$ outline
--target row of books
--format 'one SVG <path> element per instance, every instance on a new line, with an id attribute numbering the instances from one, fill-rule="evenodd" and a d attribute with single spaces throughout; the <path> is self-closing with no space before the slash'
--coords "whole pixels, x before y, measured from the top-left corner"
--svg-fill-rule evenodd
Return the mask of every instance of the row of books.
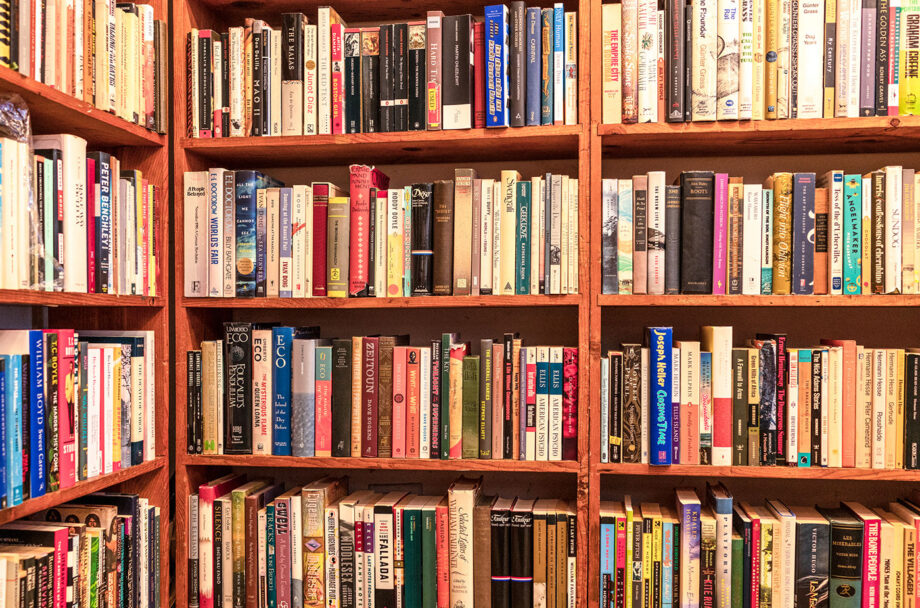
<path id="1" fill-rule="evenodd" d="M 0 218 L 0 240 L 6 253 L 0 268 L 0 288 L 155 296 L 158 269 L 156 231 L 161 220 L 156 212 L 159 190 L 137 170 L 122 169 L 120 160 L 106 152 L 88 151 L 85 139 L 69 134 L 35 136 L 30 144 L 5 138 L 0 139 L 0 177 L 3 202 Z"/>
<path id="2" fill-rule="evenodd" d="M 874 116 L 895 116 L 920 112 L 917 100 L 918 76 L 913 67 L 920 53 L 917 6 L 884 1 L 867 4 L 858 0 L 795 2 L 748 0 L 667 0 L 661 10 L 656 0 L 625 0 L 603 6 L 603 69 L 602 116 L 604 123 L 668 122 Z"/>
<path id="3" fill-rule="evenodd" d="M 6 2 L 0 12 L 0 64 L 129 121 L 164 134 L 168 119 L 167 110 L 168 32 L 166 23 L 155 18 L 153 5 L 105 0 L 46 0 L 42 2 Z"/>
<path id="4" fill-rule="evenodd" d="M 129 605 L 145 608 L 158 608 L 167 589 L 162 589 L 160 569 L 161 542 L 168 543 L 168 539 L 160 539 L 161 517 L 168 517 L 146 499 L 133 494 L 111 493 L 95 493 L 0 527 L 0 604 L 6 608 L 89 606 L 112 608 Z"/>
<path id="5" fill-rule="evenodd" d="M 281 28 L 257 19 L 247 19 L 243 27 L 232 27 L 226 32 L 193 29 L 187 34 L 188 106 L 188 132 L 190 137 L 289 136 L 562 124 L 577 125 L 578 97 L 577 13 L 565 11 L 563 2 L 546 9 L 527 8 L 523 0 L 486 7 L 482 21 L 469 14 L 446 17 L 442 11 L 428 11 L 426 20 L 350 28 L 332 6 L 318 7 L 315 26 L 302 12 L 281 14 Z"/>
<path id="6" fill-rule="evenodd" d="M 517 170 L 502 170 L 498 179 L 480 177 L 474 169 L 456 168 L 454 179 L 390 188 L 389 178 L 379 170 L 365 165 L 351 165 L 348 191 L 326 181 L 288 187 L 259 172 L 217 169 L 184 173 L 185 297 L 378 297 L 443 295 L 569 294 L 578 292 L 578 179 L 551 173 L 525 180 Z"/>
<path id="7" fill-rule="evenodd" d="M 155 421 L 154 332 L 47 330 L 0 330 L 0 501 L 0 508 L 18 505 L 29 499 L 72 486 L 77 482 L 130 467 L 154 458 Z"/>
<path id="8" fill-rule="evenodd" d="M 601 358 L 601 461 L 661 464 L 702 464 L 748 466 L 771 465 L 905 469 L 920 469 L 918 457 L 920 442 L 920 353 L 915 349 L 867 348 L 851 340 L 822 340 L 818 346 L 791 348 L 785 334 L 760 334 L 734 349 L 731 326 L 703 326 L 700 341 L 673 341 L 672 327 L 653 327 L 648 330 L 648 347 L 628 343 Z"/>
<path id="9" fill-rule="evenodd" d="M 577 520 L 573 504 L 562 500 L 491 497 L 482 495 L 481 480 L 459 479 L 449 486 L 446 496 L 421 496 L 401 490 L 387 491 L 360 490 L 348 494 L 348 478 L 326 478 L 285 491 L 284 485 L 267 480 L 246 481 L 243 476 L 230 474 L 201 485 L 189 498 L 189 606 L 212 607 L 294 605 L 381 608 L 389 606 L 548 606 L 570 608 L 576 605 Z"/>
<path id="10" fill-rule="evenodd" d="M 764 182 L 745 183 L 744 179 L 710 171 L 685 171 L 669 186 L 664 171 L 653 171 L 627 179 L 603 179 L 602 292 L 616 294 L 838 294 L 920 294 L 920 173 L 898 166 L 888 166 L 862 175 L 833 170 L 818 176 L 814 173 L 774 173 Z"/>
<path id="11" fill-rule="evenodd" d="M 766 500 L 762 506 L 736 500 L 724 485 L 708 485 L 705 501 L 691 488 L 677 489 L 673 506 L 647 502 L 635 505 L 628 494 L 623 501 L 602 501 L 600 508 L 600 607 L 605 608 L 630 608 L 636 606 L 679 606 L 695 605 L 719 607 L 795 606 L 872 608 L 913 605 L 919 596 L 915 584 L 918 574 L 915 552 L 920 528 L 920 497 L 915 490 L 911 495 L 875 509 L 850 500 L 835 507 L 789 506 L 779 499 Z"/>
<path id="12" fill-rule="evenodd" d="M 409 336 L 375 336 L 328 340 L 319 338 L 319 328 L 271 327 L 238 322 L 225 323 L 223 340 L 201 342 L 201 349 L 188 352 L 187 418 L 188 454 L 246 453 L 306 457 L 355 457 L 461 459 L 576 460 L 577 454 L 578 400 L 578 348 L 524 345 L 517 334 L 507 333 L 500 340 L 480 339 L 478 354 L 456 334 L 446 333 L 422 346 L 409 346 Z"/>

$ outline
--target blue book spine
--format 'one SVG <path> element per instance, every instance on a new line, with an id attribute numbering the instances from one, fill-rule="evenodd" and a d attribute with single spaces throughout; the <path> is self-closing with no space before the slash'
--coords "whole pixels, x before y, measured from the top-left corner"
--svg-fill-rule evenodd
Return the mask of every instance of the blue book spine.
<path id="1" fill-rule="evenodd" d="M 553 107 L 554 123 L 558 124 L 563 121 L 564 77 L 565 44 L 564 25 L 565 20 L 564 15 L 565 9 L 562 3 L 558 2 L 554 4 L 554 15 L 553 26 L 554 38 L 553 42 L 554 56 L 554 65 L 553 76 L 554 84 Z"/>
<path id="2" fill-rule="evenodd" d="M 254 297 L 256 289 L 256 207 L 255 192 L 258 175 L 256 171 L 236 171 L 236 178 L 235 222 L 236 226 L 236 297 Z"/>
<path id="3" fill-rule="evenodd" d="M 7 404 L 7 389 L 10 366 L 10 355 L 0 355 L 0 436 L 5 437 L 5 424 Z M 0 441 L 0 508 L 5 508 L 9 505 L 7 487 L 7 453 L 5 441 Z"/>
<path id="4" fill-rule="evenodd" d="M 600 407 L 601 417 L 600 442 L 600 460 L 603 464 L 609 462 L 609 390 L 609 358 L 605 356 L 601 358 L 600 376 L 601 392 Z"/>
<path id="5" fill-rule="evenodd" d="M 815 222 L 815 173 L 796 173 L 793 177 L 793 236 L 792 293 L 800 295 L 809 295 L 813 293 L 814 287 L 814 244 Z"/>
<path id="6" fill-rule="evenodd" d="M 845 295 L 861 294 L 862 213 L 862 178 L 860 174 L 845 175 L 844 182 L 844 279 L 843 291 Z"/>
<path id="7" fill-rule="evenodd" d="M 280 221 L 281 225 L 280 234 L 280 274 L 279 296 L 283 298 L 292 298 L 292 276 L 293 266 L 292 253 L 291 210 L 293 193 L 292 188 L 281 188 L 280 193 Z"/>
<path id="8" fill-rule="evenodd" d="M 773 270 L 772 265 L 772 237 L 764 239 L 765 246 L 762 247 L 761 292 L 762 295 L 772 295 L 772 289 Z M 763 189 L 763 217 L 764 229 L 763 234 L 768 235 L 773 235 L 773 189 Z"/>
<path id="9" fill-rule="evenodd" d="M 671 378 L 671 432 L 672 462 L 676 463 L 680 463 L 680 358 L 680 349 L 672 346 L 672 352 L 671 367 L 672 371 Z"/>
<path id="10" fill-rule="evenodd" d="M 516 242 L 516 261 L 517 277 L 515 294 L 520 295 L 528 295 L 530 291 L 531 215 L 531 181 L 517 181 L 517 210 L 518 228 Z"/>
<path id="11" fill-rule="evenodd" d="M 605 608 L 611 608 L 611 600 L 615 598 L 615 569 L 616 547 L 616 530 L 613 518 L 601 516 L 600 529 L 601 534 L 600 559 L 600 607 Z"/>
<path id="12" fill-rule="evenodd" d="M 650 359 L 649 388 L 650 393 L 649 422 L 649 463 L 655 465 L 670 465 L 672 461 L 672 451 L 671 447 L 672 437 L 672 404 L 671 400 L 672 384 L 672 328 L 668 327 L 649 328 Z"/>
<path id="13" fill-rule="evenodd" d="M 538 356 L 536 367 L 536 392 L 539 404 L 541 396 L 548 398 L 549 392 L 549 360 L 541 361 Z M 538 435 L 537 439 L 538 445 L 541 439 Z"/>
<path id="14" fill-rule="evenodd" d="M 525 126 L 541 125 L 541 100 L 540 93 L 542 52 L 541 9 L 537 7 L 529 7 L 526 11 L 526 55 L 525 78 L 526 82 L 525 101 Z"/>
<path id="15" fill-rule="evenodd" d="M 266 556 L 267 604 L 268 608 L 276 608 L 276 588 L 275 531 L 274 505 L 270 504 L 266 506 L 266 545 L 265 552 Z"/>
<path id="16" fill-rule="evenodd" d="M 30 497 L 35 498 L 46 494 L 45 466 L 45 411 L 44 338 L 42 330 L 29 330 L 29 339 L 31 385 L 30 398 L 30 467 Z"/>
<path id="17" fill-rule="evenodd" d="M 22 503 L 22 466 L 15 461 L 21 457 L 21 440 L 19 439 L 21 430 L 22 402 L 22 362 L 21 355 L 10 355 L 7 389 L 7 405 L 5 415 L 5 435 L 6 451 L 5 460 L 7 464 L 6 481 L 8 492 L 8 506 L 14 506 Z"/>
<path id="18" fill-rule="evenodd" d="M 554 9 L 548 8 L 542 10 L 542 41 L 541 48 L 543 56 L 542 60 L 541 85 L 541 125 L 553 125 L 554 71 L 554 29 L 553 25 L 554 17 Z"/>
<path id="19" fill-rule="evenodd" d="M 100 213 L 98 230 L 95 235 L 96 245 L 96 253 L 95 262 L 97 270 L 95 274 L 95 284 L 94 289 L 99 293 L 108 293 L 111 276 L 112 226 L 112 187 L 110 158 L 108 154 L 99 153 L 96 170 L 99 181 L 99 205 Z"/>
<path id="20" fill-rule="evenodd" d="M 273 399 L 273 410 L 272 455 L 291 456 L 291 355 L 293 339 L 293 327 L 274 327 L 272 331 Z"/>
<path id="21" fill-rule="evenodd" d="M 493 5 L 485 7 L 484 14 L 485 21 L 486 65 L 486 127 L 509 127 L 508 96 L 508 45 L 510 29 L 509 12 L 507 5 Z"/>
<path id="22" fill-rule="evenodd" d="M 526 369 L 527 347 L 520 348 L 520 377 L 521 381 L 519 393 L 519 409 L 520 413 L 519 434 L 520 439 L 519 444 L 519 460 L 526 460 L 526 435 L 527 419 L 526 412 L 527 408 L 526 381 Z"/>
<path id="23" fill-rule="evenodd" d="M 661 608 L 671 608 L 673 605 L 673 588 L 674 566 L 673 560 L 675 543 L 674 534 L 674 524 L 670 521 L 662 521 L 662 575 Z"/>
<path id="24" fill-rule="evenodd" d="M 811 442 L 806 442 L 806 449 L 804 452 L 800 451 L 798 453 L 798 467 L 811 467 L 811 453 L 808 447 Z M 807 348 L 800 348 L 798 351 L 799 362 L 807 364 L 805 369 L 810 369 L 812 362 L 812 350 Z M 810 404 L 808 402 L 804 403 L 800 402 L 799 405 L 800 417 L 802 414 L 803 408 L 810 408 Z M 866 356 L 870 356 L 867 352 Z"/>

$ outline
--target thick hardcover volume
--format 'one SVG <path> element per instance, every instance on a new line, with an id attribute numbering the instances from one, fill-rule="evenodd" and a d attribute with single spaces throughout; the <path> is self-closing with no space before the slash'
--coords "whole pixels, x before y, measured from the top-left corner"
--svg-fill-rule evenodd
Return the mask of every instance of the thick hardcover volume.
<path id="1" fill-rule="evenodd" d="M 510 543 L 509 558 L 511 579 L 509 596 L 511 608 L 528 608 L 533 606 L 533 585 L 534 529 L 533 505 L 535 501 L 518 499 L 511 510 L 509 539 Z"/>
<path id="2" fill-rule="evenodd" d="M 695 294 L 712 294 L 713 233 L 714 227 L 713 210 L 714 174 L 710 172 L 682 172 L 680 180 L 682 202 L 680 228 L 681 240 L 680 263 L 680 293 Z"/>
<path id="3" fill-rule="evenodd" d="M 813 235 L 815 228 L 815 173 L 796 173 L 793 178 L 793 218 L 792 243 L 793 247 L 792 264 L 792 294 L 812 294 L 814 287 L 814 239 Z"/>
<path id="4" fill-rule="evenodd" d="M 789 173 L 777 173 L 768 179 L 767 186 L 772 186 L 774 191 L 773 257 L 773 293 L 777 295 L 787 295 L 791 293 L 792 285 L 792 249 L 793 215 L 792 182 L 793 175 Z"/>
<path id="5" fill-rule="evenodd" d="M 829 608 L 829 588 L 830 525 L 827 520 L 812 508 L 793 508 L 796 517 L 795 542 L 796 551 L 795 556 L 794 600 L 796 606 L 808 606 L 816 608 Z"/>
<path id="6" fill-rule="evenodd" d="M 469 129 L 472 125 L 473 64 L 473 57 L 471 41 L 472 25 L 472 15 L 443 16 L 442 23 L 443 70 L 442 87 L 442 129 Z"/>
<path id="7" fill-rule="evenodd" d="M 434 182 L 433 243 L 433 295 L 451 295 L 452 291 L 453 265 L 454 207 L 454 183 L 451 179 Z"/>
<path id="8" fill-rule="evenodd" d="M 412 184 L 411 191 L 411 259 L 412 295 L 433 295 L 433 225 L 434 215 L 433 210 L 434 184 L 427 183 Z"/>
<path id="9" fill-rule="evenodd" d="M 692 4 L 692 30 L 694 43 L 692 49 L 691 115 L 693 120 L 710 121 L 716 119 L 717 81 L 717 49 L 718 45 L 717 28 L 717 3 L 713 0 L 701 0 Z"/>
<path id="10" fill-rule="evenodd" d="M 829 606 L 836 608 L 857 608 L 861 607 L 862 589 L 862 576 L 864 531 L 862 523 L 842 507 L 832 509 L 821 509 L 820 512 L 828 521 L 830 525 L 828 568 L 829 566 Z"/>
<path id="11" fill-rule="evenodd" d="M 650 371 L 649 404 L 649 463 L 655 465 L 670 465 L 672 461 L 672 404 L 671 400 L 672 386 L 672 329 L 665 327 L 649 328 L 650 365 L 654 371 Z"/>
<path id="12" fill-rule="evenodd" d="M 508 96 L 509 102 L 510 126 L 515 127 L 525 126 L 525 93 L 526 83 L 525 60 L 525 36 L 526 6 L 524 0 L 514 0 L 511 4 L 510 16 L 509 63 L 510 70 Z"/>
<path id="13" fill-rule="evenodd" d="M 378 457 L 378 401 L 380 342 L 382 338 L 376 337 L 364 337 L 362 341 L 362 351 L 361 355 L 362 367 L 361 380 L 362 420 L 361 453 L 362 457 Z"/>
<path id="14" fill-rule="evenodd" d="M 426 67 L 427 97 L 426 109 L 427 113 L 427 124 L 428 130 L 438 130 L 442 129 L 441 118 L 442 90 L 442 58 L 443 42 L 442 35 L 443 31 L 442 26 L 444 15 L 442 11 L 427 11 Z"/>
<path id="15" fill-rule="evenodd" d="M 425 22 L 409 22 L 408 28 L 408 130 L 425 130 L 427 117 L 426 90 L 426 31 Z"/>
<path id="16" fill-rule="evenodd" d="M 742 292 L 743 245 L 743 189 L 742 178 L 731 177 L 729 181 L 728 196 L 728 254 L 727 261 L 728 273 L 726 294 L 739 296 Z"/>
<path id="17" fill-rule="evenodd" d="M 541 90 L 541 125 L 553 124 L 553 109 L 554 87 L 553 77 L 554 69 L 554 30 L 553 26 L 554 12 L 552 8 L 542 9 L 541 21 L 542 35 L 541 47 L 542 51 Z"/>
<path id="18" fill-rule="evenodd" d="M 541 86 L 542 36 L 541 26 L 542 20 L 540 7 L 528 7 L 526 11 L 525 32 L 526 38 L 524 80 L 525 78 L 525 124 L 529 126 L 541 124 L 540 93 Z"/>
<path id="19" fill-rule="evenodd" d="M 352 356 L 352 339 L 338 339 L 333 341 L 332 350 L 332 457 L 347 457 L 351 455 L 351 442 L 352 374 L 351 366 Z"/>
<path id="20" fill-rule="evenodd" d="M 389 178 L 378 169 L 364 165 L 351 165 L 349 169 L 350 218 L 349 227 L 349 240 L 350 248 L 349 257 L 348 292 L 350 296 L 368 296 L 369 280 L 370 238 L 370 223 L 371 209 L 374 203 L 371 199 L 372 189 L 385 190 L 389 187 Z"/>
<path id="21" fill-rule="evenodd" d="M 685 90 L 686 58 L 685 51 L 687 43 L 686 38 L 686 30 L 684 22 L 686 4 L 680 0 L 667 0 L 665 7 L 665 50 L 667 54 L 666 67 L 666 88 L 666 121 L 671 122 L 683 122 L 685 111 Z"/>
<path id="22" fill-rule="evenodd" d="M 380 89 L 380 27 L 368 27 L 361 30 L 361 131 L 365 133 L 373 133 L 379 131 Z"/>
<path id="23" fill-rule="evenodd" d="M 578 348 L 565 347 L 563 351 L 562 368 L 563 372 L 562 387 L 563 400 L 562 405 L 562 460 L 577 460 L 577 438 L 578 416 L 577 408 L 578 382 Z"/>
<path id="24" fill-rule="evenodd" d="M 344 67 L 344 133 L 357 133 L 361 131 L 362 110 L 361 71 L 361 30 L 357 28 L 347 28 L 344 33 L 343 43 Z"/>
<path id="25" fill-rule="evenodd" d="M 225 374 L 224 387 L 225 402 L 224 421 L 224 454 L 251 454 L 252 422 L 252 328 L 251 323 L 235 322 L 224 323 L 224 338 L 223 342 Z"/>
<path id="26" fill-rule="evenodd" d="M 393 51 L 394 39 L 394 24 L 382 24 L 379 29 L 379 105 L 378 132 L 391 132 L 395 130 L 395 82 L 396 74 L 393 63 L 396 55 Z"/>
<path id="27" fill-rule="evenodd" d="M 391 43 L 391 51 L 392 55 L 391 68 L 393 72 L 393 87 L 394 121 L 392 130 L 399 131 L 408 131 L 408 60 L 409 56 L 408 47 L 408 25 L 404 23 L 393 24 L 393 37 Z"/>
<path id="28" fill-rule="evenodd" d="M 509 38 L 510 34 L 509 11 L 507 5 L 493 5 L 485 8 L 486 64 L 486 127 L 509 127 L 509 53 L 510 49 Z"/>
<path id="29" fill-rule="evenodd" d="M 499 498 L 492 505 L 490 516 L 490 560 L 491 582 L 490 587 L 492 606 L 499 608 L 510 608 L 510 590 L 511 586 L 510 559 L 511 508 L 514 500 Z"/>
<path id="30" fill-rule="evenodd" d="M 329 198 L 327 221 L 327 245 L 326 249 L 327 267 L 327 297 L 347 297 L 348 289 L 348 271 L 349 245 L 348 240 L 350 217 L 348 197 L 337 196 Z"/>
<path id="31" fill-rule="evenodd" d="M 461 417 L 462 423 L 461 458 L 479 458 L 479 412 L 480 408 L 479 397 L 480 381 L 479 374 L 480 356 L 464 356 L 462 362 Z"/>
<path id="32" fill-rule="evenodd" d="M 396 339 L 391 336 L 383 336 L 379 338 L 377 361 L 378 370 L 377 375 L 377 457 L 388 458 L 392 456 L 392 412 L 393 390 L 393 361 Z"/>

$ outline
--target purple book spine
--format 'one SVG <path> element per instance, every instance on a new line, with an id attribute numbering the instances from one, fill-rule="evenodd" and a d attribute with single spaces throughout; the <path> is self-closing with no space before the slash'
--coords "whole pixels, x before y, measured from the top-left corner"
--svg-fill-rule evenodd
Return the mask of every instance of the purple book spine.
<path id="1" fill-rule="evenodd" d="M 727 237 L 728 211 L 728 174 L 718 172 L 715 176 L 714 205 L 713 256 L 713 272 L 712 291 L 713 295 L 724 295 L 726 291 Z"/>
<path id="2" fill-rule="evenodd" d="M 518 460 L 526 460 L 526 411 L 527 407 L 526 390 L 526 366 L 527 348 L 520 348 L 519 377 L 519 406 L 520 410 L 519 421 L 519 449 Z"/>

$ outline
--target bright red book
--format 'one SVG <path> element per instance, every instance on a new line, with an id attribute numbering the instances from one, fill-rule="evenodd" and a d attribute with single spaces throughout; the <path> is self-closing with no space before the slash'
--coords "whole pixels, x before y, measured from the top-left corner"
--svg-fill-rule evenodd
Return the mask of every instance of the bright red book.
<path id="1" fill-rule="evenodd" d="M 362 400 L 363 408 L 362 457 L 378 457 L 378 394 L 377 390 L 379 374 L 378 370 L 379 348 L 379 337 L 364 337 L 362 344 Z"/>
<path id="2" fill-rule="evenodd" d="M 407 401 L 406 397 L 407 381 L 407 352 L 410 348 L 403 346 L 395 346 L 393 354 L 393 391 L 392 414 L 392 458 L 406 458 L 406 451 Z"/>
<path id="3" fill-rule="evenodd" d="M 331 112 L 332 134 L 344 134 L 344 106 L 345 94 L 344 71 L 344 57 L 343 42 L 345 27 L 339 23 L 330 24 L 331 58 L 332 71 L 331 78 Z"/>
<path id="4" fill-rule="evenodd" d="M 474 22 L 472 30 L 472 44 L 474 56 L 474 73 L 473 124 L 473 128 L 485 128 L 486 124 L 486 113 L 485 102 L 486 98 L 485 81 L 485 39 L 484 22 Z"/>
<path id="5" fill-rule="evenodd" d="M 389 184 L 389 178 L 376 168 L 364 165 L 350 165 L 349 170 L 350 175 L 349 184 L 350 210 L 349 237 L 349 292 L 351 296 L 367 295 L 369 271 L 370 215 L 372 207 L 370 197 L 372 187 L 379 191 L 387 191 Z"/>
<path id="6" fill-rule="evenodd" d="M 449 597 L 450 593 L 449 538 L 449 518 L 447 497 L 443 497 L 436 507 L 436 537 L 437 573 L 436 577 L 437 583 L 437 608 L 449 608 L 450 604 Z"/>
<path id="7" fill-rule="evenodd" d="M 406 364 L 405 368 L 406 378 L 406 434 L 405 441 L 407 458 L 419 458 L 420 454 L 420 401 L 421 397 L 420 390 L 420 348 L 409 347 L 406 351 Z"/>
<path id="8" fill-rule="evenodd" d="M 214 578 L 213 510 L 214 501 L 245 482 L 245 477 L 241 475 L 230 474 L 199 486 L 199 608 L 214 608 L 213 586 Z"/>
<path id="9" fill-rule="evenodd" d="M 87 170 L 87 176 L 86 183 L 87 191 L 86 195 L 87 207 L 87 279 L 88 293 L 95 293 L 95 267 L 96 261 L 95 238 L 95 223 L 92 218 L 99 217 L 95 212 L 99 203 L 96 197 L 96 164 L 94 159 L 87 158 L 86 162 Z"/>
<path id="10" fill-rule="evenodd" d="M 567 460 L 577 460 L 578 402 L 578 348 L 565 347 L 563 351 L 563 407 L 562 422 L 563 428 L 562 459 Z"/>

